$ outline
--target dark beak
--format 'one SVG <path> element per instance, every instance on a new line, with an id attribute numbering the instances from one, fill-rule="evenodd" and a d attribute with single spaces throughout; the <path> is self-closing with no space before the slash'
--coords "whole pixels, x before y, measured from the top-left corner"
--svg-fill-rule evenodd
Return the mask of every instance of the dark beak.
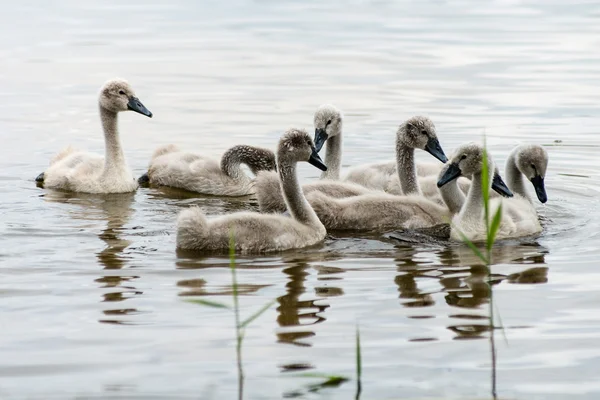
<path id="1" fill-rule="evenodd" d="M 493 179 L 491 188 L 499 194 L 505 197 L 513 197 L 513 193 L 511 191 L 505 183 L 499 174 L 495 173 Z"/>
<path id="2" fill-rule="evenodd" d="M 536 175 L 535 177 L 531 179 L 531 181 L 535 189 L 538 200 L 542 203 L 546 203 L 547 199 L 547 196 L 544 183 L 544 179 L 540 175 Z"/>
<path id="3" fill-rule="evenodd" d="M 315 142 L 315 149 L 317 153 L 320 152 L 325 143 L 325 142 L 328 138 L 328 134 L 326 133 L 325 129 L 317 128 L 319 129 L 315 129 L 314 144 Z"/>
<path id="4" fill-rule="evenodd" d="M 145 107 L 137 97 L 131 97 L 127 105 L 129 110 L 131 110 L 149 117 L 152 118 L 153 114 Z"/>
<path id="5" fill-rule="evenodd" d="M 308 162 L 309 163 L 314 166 L 323 171 L 327 171 L 327 167 L 323 162 L 319 156 L 316 150 L 316 148 L 313 148 L 313 150 Z"/>
<path id="6" fill-rule="evenodd" d="M 432 155 L 443 163 L 446 163 L 448 160 L 437 138 L 432 137 L 428 141 L 424 149 L 426 151 Z"/>
<path id="7" fill-rule="evenodd" d="M 449 182 L 459 177 L 462 173 L 457 163 L 451 163 L 448 168 L 442 177 L 438 180 L 437 185 L 438 188 L 440 188 Z"/>

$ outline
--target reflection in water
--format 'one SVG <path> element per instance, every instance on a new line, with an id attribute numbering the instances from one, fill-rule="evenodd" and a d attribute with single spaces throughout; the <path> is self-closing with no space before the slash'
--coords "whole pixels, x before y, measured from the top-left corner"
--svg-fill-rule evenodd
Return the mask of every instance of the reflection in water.
<path id="1" fill-rule="evenodd" d="M 277 332 L 278 342 L 293 344 L 299 346 L 312 346 L 308 343 L 299 340 L 314 336 L 314 331 L 305 328 L 304 326 L 317 324 L 326 321 L 324 317 L 320 316 L 330 305 L 318 305 L 314 303 L 319 299 L 300 301 L 300 296 L 306 292 L 305 282 L 308 275 L 308 264 L 304 263 L 299 263 L 283 270 L 284 274 L 288 275 L 289 280 L 286 285 L 287 293 L 277 299 L 279 303 L 277 310 L 279 314 L 277 321 L 280 327 L 294 329 Z M 309 310 L 303 313 L 301 310 Z M 294 328 L 302 326 L 303 328 Z"/>
<path id="2" fill-rule="evenodd" d="M 315 294 L 319 296 L 326 297 L 334 297 L 341 296 L 345 293 L 342 288 L 331 286 L 331 282 L 337 281 L 343 279 L 342 276 L 336 276 L 345 272 L 345 270 L 337 267 L 319 266 L 312 267 L 317 271 L 317 277 L 318 281 L 324 281 L 328 286 L 323 286 L 315 287 Z"/>
<path id="3" fill-rule="evenodd" d="M 69 211 L 70 217 L 76 220 L 92 221 L 105 220 L 107 225 L 98 236 L 107 246 L 96 254 L 98 260 L 105 270 L 120 270 L 125 267 L 130 258 L 124 255 L 125 250 L 132 242 L 122 237 L 124 229 L 133 212 L 133 204 L 135 193 L 114 194 L 106 195 L 95 195 L 48 190 L 43 198 L 47 201 L 69 204 L 75 204 L 81 207 Z M 106 292 L 102 294 L 103 302 L 120 302 L 144 293 L 130 284 L 139 276 L 129 276 L 117 274 L 111 274 L 102 276 L 93 281 L 101 284 L 100 288 L 107 289 L 119 289 L 115 291 Z M 120 317 L 139 313 L 136 309 L 130 308 L 123 309 L 109 309 L 103 311 L 104 315 L 111 316 L 111 319 L 99 319 L 100 323 L 121 324 L 131 323 L 121 318 L 116 319 L 112 317 Z"/>
<path id="4" fill-rule="evenodd" d="M 403 275 L 399 275 L 395 277 L 394 281 L 398 288 L 400 299 L 412 299 L 409 301 L 403 301 L 402 304 L 406 307 L 425 307 L 433 305 L 434 301 L 432 297 L 429 293 L 421 293 L 417 286 L 417 282 L 415 281 L 416 271 L 409 271 Z"/>
<path id="5" fill-rule="evenodd" d="M 540 264 L 545 263 L 546 249 L 538 244 L 529 242 L 518 243 L 510 242 L 499 242 L 492 250 L 493 267 L 490 272 L 485 264 L 466 246 L 453 246 L 440 253 L 440 260 L 449 267 L 441 266 L 440 270 L 443 274 L 440 281 L 446 293 L 445 299 L 448 305 L 464 309 L 480 310 L 482 305 L 489 303 L 491 289 L 488 283 L 488 274 L 491 272 L 490 283 L 494 286 L 499 284 L 504 280 L 510 283 L 517 283 L 520 275 L 531 277 L 528 283 L 541 283 L 546 281 L 547 267 L 533 267 L 515 274 L 508 275 L 497 273 L 505 266 Z M 459 340 L 483 338 L 485 333 L 490 331 L 489 316 L 460 313 L 449 316 L 462 322 L 446 327 L 457 335 L 455 339 Z"/>
<path id="6" fill-rule="evenodd" d="M 405 249 L 396 256 L 395 261 L 397 267 L 397 271 L 402 273 L 394 277 L 394 282 L 398 288 L 399 296 L 402 306 L 410 308 L 416 308 L 432 306 L 436 303 L 430 293 L 421 291 L 418 287 L 417 279 L 422 278 L 432 278 L 430 273 L 432 270 L 430 260 L 419 255 L 419 252 L 413 248 Z M 428 316 L 416 316 L 422 318 Z"/>
<path id="7" fill-rule="evenodd" d="M 218 286 L 214 288 L 207 288 L 207 282 L 203 279 L 185 279 L 177 282 L 177 286 L 187 289 L 179 293 L 179 296 L 212 296 L 216 295 L 229 296 L 233 296 L 233 287 L 231 284 Z M 270 284 L 245 284 L 237 283 L 237 289 L 238 295 L 246 295 L 254 293 L 263 288 L 271 286 Z"/>
<path id="8" fill-rule="evenodd" d="M 393 278 L 398 290 L 403 307 L 414 308 L 425 308 L 435 305 L 434 294 L 440 291 L 445 293 L 444 299 L 449 306 L 467 310 L 480 310 L 482 305 L 488 304 L 490 297 L 490 288 L 487 281 L 489 271 L 482 261 L 466 246 L 452 245 L 433 252 L 439 259 L 439 263 L 432 263 L 422 256 L 423 249 L 402 249 L 402 256 L 396 258 L 397 270 L 402 273 Z M 549 251 L 535 242 L 501 242 L 491 250 L 494 263 L 490 280 L 492 285 L 497 285 L 504 281 L 515 284 L 534 284 L 547 282 L 548 267 L 538 265 L 545 263 L 545 256 Z M 490 316 L 460 312 L 449 314 L 450 319 L 460 319 L 459 323 L 448 325 L 448 329 L 456 334 L 458 340 L 482 338 L 490 329 L 488 321 Z M 442 290 L 426 291 L 419 288 L 419 281 L 437 279 Z M 510 268 L 516 266 L 529 266 L 527 269 L 506 275 L 497 272 L 504 268 Z M 410 316 L 412 318 L 430 318 L 428 314 Z M 432 340 L 432 338 L 417 338 L 412 340 Z"/>

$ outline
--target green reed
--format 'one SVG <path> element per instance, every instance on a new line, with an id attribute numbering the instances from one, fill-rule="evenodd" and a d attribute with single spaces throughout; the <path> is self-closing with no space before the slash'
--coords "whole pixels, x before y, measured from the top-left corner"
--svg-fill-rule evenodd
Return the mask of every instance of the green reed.
<path id="1" fill-rule="evenodd" d="M 463 242 L 467 244 L 476 256 L 484 262 L 487 268 L 487 282 L 489 289 L 490 300 L 489 301 L 489 320 L 490 340 L 491 358 L 492 368 L 491 372 L 492 388 L 492 398 L 497 400 L 496 375 L 496 357 L 495 338 L 494 311 L 493 292 L 491 272 L 492 262 L 492 249 L 500 226 L 502 214 L 502 202 L 490 220 L 490 186 L 487 147 L 484 137 L 484 142 L 482 174 L 482 194 L 484 202 L 484 214 L 486 229 L 486 236 L 484 253 L 479 249 L 463 232 L 459 231 Z"/>
<path id="2" fill-rule="evenodd" d="M 235 325 L 236 345 L 236 360 L 238 376 L 238 400 L 242 400 L 244 392 L 244 384 L 245 376 L 243 368 L 242 350 L 246 329 L 250 324 L 270 308 L 275 303 L 275 299 L 269 302 L 245 319 L 241 321 L 239 302 L 239 286 L 237 280 L 237 271 L 235 259 L 235 240 L 233 230 L 230 230 L 229 247 L 229 255 L 232 285 L 233 307 L 219 302 L 210 301 L 202 299 L 197 299 L 189 300 L 189 302 L 210 307 L 217 308 L 233 309 Z"/>
<path id="3" fill-rule="evenodd" d="M 356 374 L 357 386 L 355 400 L 360 400 L 360 395 L 362 391 L 362 360 L 361 351 L 360 334 L 360 330 L 358 324 L 356 327 L 356 339 L 355 343 L 356 353 Z"/>

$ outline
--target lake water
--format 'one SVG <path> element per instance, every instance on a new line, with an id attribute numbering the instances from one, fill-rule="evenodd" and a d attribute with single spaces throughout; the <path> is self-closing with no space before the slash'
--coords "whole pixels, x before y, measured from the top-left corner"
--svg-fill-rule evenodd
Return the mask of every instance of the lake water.
<path id="1" fill-rule="evenodd" d="M 190 304 L 185 299 L 199 298 L 231 304 L 231 277 L 227 258 L 176 255 L 174 228 L 178 211 L 195 204 L 211 215 L 256 208 L 256 200 L 196 196 L 176 191 L 142 188 L 132 195 L 98 196 L 69 194 L 38 188 L 33 181 L 55 153 L 68 144 L 103 153 L 103 141 L 97 113 L 97 91 L 104 81 L 117 76 L 128 79 L 155 118 L 126 113 L 119 119 L 128 163 L 139 176 L 157 145 L 169 143 L 217 157 L 232 144 L 245 143 L 274 148 L 281 133 L 290 126 L 310 128 L 316 106 L 330 101 L 345 112 L 343 168 L 393 157 L 395 129 L 404 119 L 420 113 L 433 119 L 446 154 L 464 141 L 487 139 L 489 149 L 502 168 L 511 148 L 523 140 L 545 145 L 551 159 L 546 179 L 549 202 L 538 206 L 546 227 L 540 238 L 496 247 L 494 297 L 508 341 L 497 330 L 497 386 L 501 399 L 597 399 L 600 395 L 600 273 L 597 269 L 600 229 L 599 179 L 600 115 L 600 3 L 589 1 L 327 1 L 115 1 L 5 2 L 0 18 L 0 399 L 234 399 L 237 394 L 233 316 L 230 311 Z M 378 235 L 332 235 L 321 245 L 309 250 L 238 259 L 241 312 L 246 317 L 269 301 L 277 302 L 247 329 L 244 350 L 246 399 L 354 399 L 355 387 L 355 325 L 361 324 L 363 399 L 490 399 L 489 294 L 480 264 L 465 246 L 399 245 Z M 323 380 L 297 376 L 304 371 L 345 376 L 352 380 L 332 388 L 312 387 Z M 316 179 L 320 172 L 306 164 L 299 169 L 304 180 Z M 419 160 L 432 161 L 431 156 L 419 151 Z"/>

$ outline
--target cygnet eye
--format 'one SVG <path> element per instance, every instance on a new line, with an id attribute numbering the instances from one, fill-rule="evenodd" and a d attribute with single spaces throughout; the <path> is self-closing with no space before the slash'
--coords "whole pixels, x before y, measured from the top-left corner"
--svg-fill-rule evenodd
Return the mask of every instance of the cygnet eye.
<path id="1" fill-rule="evenodd" d="M 123 90 L 119 90 L 119 94 L 121 95 L 125 95 L 125 92 Z"/>
<path id="2" fill-rule="evenodd" d="M 468 156 L 464 154 L 461 156 L 461 160 L 465 160 L 467 157 Z"/>
<path id="3" fill-rule="evenodd" d="M 331 124 L 332 122 L 331 118 L 330 121 L 329 119 L 326 125 L 327 126 Z"/>

